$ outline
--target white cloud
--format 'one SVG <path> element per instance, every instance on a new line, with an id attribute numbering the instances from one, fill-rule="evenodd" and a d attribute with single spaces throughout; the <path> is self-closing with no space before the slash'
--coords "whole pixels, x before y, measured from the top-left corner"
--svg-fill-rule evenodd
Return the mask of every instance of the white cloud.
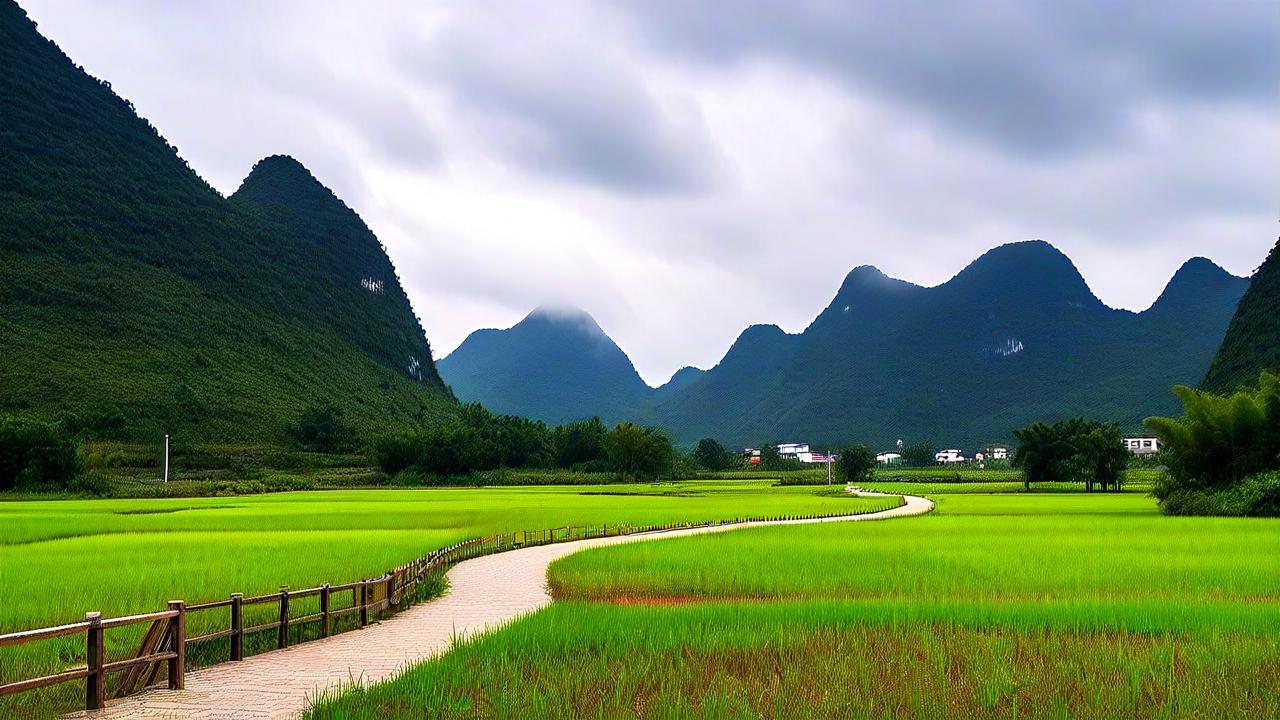
<path id="1" fill-rule="evenodd" d="M 37 0 L 23 3 L 46 35 L 135 104 L 215 187 L 232 192 L 257 159 L 277 152 L 295 156 L 358 211 L 386 244 L 439 357 L 478 327 L 510 326 L 538 304 L 579 306 L 593 314 L 655 385 L 685 364 L 712 365 L 747 324 L 774 323 L 798 332 L 826 305 L 851 267 L 867 263 L 919 284 L 938 284 L 993 245 L 1030 238 L 1048 239 L 1073 258 L 1098 296 L 1113 306 L 1144 309 L 1185 258 L 1203 254 L 1241 275 L 1250 272 L 1274 242 L 1280 147 L 1273 38 L 1257 29 L 1261 4 L 1232 1 L 1206 16 L 1191 4 L 1152 17 L 1140 4 L 1109 10 L 1020 3 L 999 13 L 968 6 L 951 22 L 920 23 L 921 6 L 740 4 L 667 7 L 661 4 L 381 2 L 358 4 Z"/>

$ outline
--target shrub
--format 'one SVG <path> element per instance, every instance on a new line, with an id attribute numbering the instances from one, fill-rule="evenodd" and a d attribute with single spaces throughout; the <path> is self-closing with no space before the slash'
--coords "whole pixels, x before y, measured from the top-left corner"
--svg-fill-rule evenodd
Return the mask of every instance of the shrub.
<path id="1" fill-rule="evenodd" d="M 1177 486 L 1161 488 L 1161 509 L 1165 514 L 1174 515 L 1203 516 L 1280 517 L 1280 472 L 1272 472 L 1246 478 L 1228 487 L 1212 490 Z"/>
<path id="2" fill-rule="evenodd" d="M 877 464 L 875 457 L 869 449 L 864 446 L 860 445 L 840 451 L 834 470 L 838 477 L 847 482 L 860 482 L 871 479 L 872 473 Z"/>
<path id="3" fill-rule="evenodd" d="M 0 421 L 0 491 L 16 489 L 64 489 L 83 469 L 74 440 L 63 426 L 25 418 L 3 417 Z"/>
<path id="4" fill-rule="evenodd" d="M 312 452 L 335 453 L 347 451 L 355 445 L 355 433 L 342 419 L 342 410 L 327 402 L 308 407 L 301 415 L 296 423 L 287 425 L 285 430 L 291 444 L 295 447 Z"/>
<path id="5" fill-rule="evenodd" d="M 411 431 L 401 431 L 379 435 L 371 441 L 369 450 L 370 460 L 387 475 L 394 475 L 416 465 L 423 452 L 423 438 L 421 434 Z"/>
<path id="6" fill-rule="evenodd" d="M 73 493 L 98 497 L 109 495 L 115 490 L 114 485 L 108 477 L 96 472 L 83 472 L 71 478 L 67 483 L 66 489 Z"/>

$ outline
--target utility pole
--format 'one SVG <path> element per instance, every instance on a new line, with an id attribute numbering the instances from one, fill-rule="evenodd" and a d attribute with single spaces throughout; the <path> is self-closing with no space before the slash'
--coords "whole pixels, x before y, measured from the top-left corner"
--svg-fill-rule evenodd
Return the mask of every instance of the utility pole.
<path id="1" fill-rule="evenodd" d="M 831 456 L 828 454 L 826 463 L 827 467 L 828 481 L 828 485 L 833 484 L 832 473 L 832 463 Z"/>
<path id="2" fill-rule="evenodd" d="M 170 435 L 166 434 L 164 437 L 164 447 L 163 470 L 163 480 L 166 485 L 169 480 L 169 467 L 170 445 Z"/>

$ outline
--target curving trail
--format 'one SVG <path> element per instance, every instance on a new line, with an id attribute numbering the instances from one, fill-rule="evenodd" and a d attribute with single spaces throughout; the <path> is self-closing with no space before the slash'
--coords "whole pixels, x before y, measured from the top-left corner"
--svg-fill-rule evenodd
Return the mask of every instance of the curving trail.
<path id="1" fill-rule="evenodd" d="M 922 514 L 934 509 L 931 500 L 905 495 L 905 505 L 876 513 L 830 518 L 743 523 L 594 539 L 527 548 L 472 559 L 454 566 L 448 573 L 450 591 L 442 597 L 411 608 L 380 623 L 320 640 L 213 666 L 186 674 L 184 691 L 153 690 L 112 702 L 102 711 L 69 713 L 65 718 L 120 720 L 282 720 L 300 717 L 317 694 L 357 682 L 374 683 L 396 675 L 407 666 L 446 652 L 456 636 L 466 637 L 499 626 L 552 603 L 546 581 L 548 566 L 555 560 L 584 549 L 606 545 L 770 525 L 865 521 Z M 861 495 L 875 496 L 884 494 L 860 491 Z"/>

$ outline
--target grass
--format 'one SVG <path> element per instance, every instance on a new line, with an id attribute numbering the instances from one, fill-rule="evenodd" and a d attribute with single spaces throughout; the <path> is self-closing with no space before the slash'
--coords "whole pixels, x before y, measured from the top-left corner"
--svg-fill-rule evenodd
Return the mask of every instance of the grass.
<path id="1" fill-rule="evenodd" d="M 299 588 L 376 576 L 388 568 L 464 538 L 523 529 L 586 524 L 693 522 L 770 515 L 830 514 L 883 508 L 885 499 L 862 499 L 811 488 L 774 488 L 769 481 L 706 481 L 702 482 L 575 487 L 338 491 L 209 498 L 0 502 L 0 633 L 82 620 L 86 610 L 100 611 L 107 617 L 161 609 L 169 598 L 196 602 L 226 598 L 231 592 L 267 593 L 283 585 Z M 83 662 L 83 640 L 71 637 L 0 650 L 0 682 L 41 675 Z M 65 708 L 81 688 L 71 683 L 51 693 L 18 696 L 19 700 L 0 701 L 0 715 L 34 713 L 37 708 Z M 130 649 L 136 635 L 123 630 L 106 633 L 109 661 Z M 199 624 L 224 622 L 220 611 L 215 618 L 193 616 L 189 636 L 213 629 Z"/>
<path id="2" fill-rule="evenodd" d="M 998 717 L 1107 718 L 1276 717 L 1280 710 L 1280 523 L 1266 519 L 1163 518 L 1141 494 L 1023 493 L 998 495 L 936 494 L 937 511 L 929 516 L 885 522 L 765 528 L 584 551 L 554 563 L 550 574 L 559 603 L 500 632 L 471 641 L 393 681 L 321 701 L 312 711 L 312 720 L 425 717 Z"/>

